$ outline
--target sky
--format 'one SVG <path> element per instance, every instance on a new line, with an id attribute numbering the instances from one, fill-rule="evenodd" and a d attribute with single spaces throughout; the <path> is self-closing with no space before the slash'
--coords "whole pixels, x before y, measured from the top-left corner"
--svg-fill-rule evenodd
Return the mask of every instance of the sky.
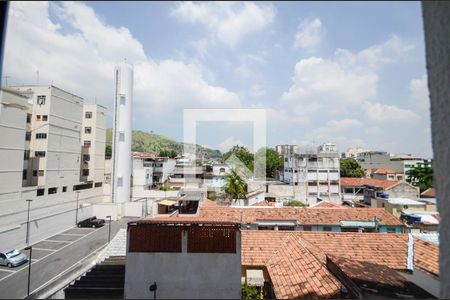
<path id="1" fill-rule="evenodd" d="M 420 2 L 11 2 L 4 59 L 4 70 L 9 85 L 32 84 L 51 84 L 83 97 L 86 103 L 96 103 L 106 106 L 109 111 L 108 126 L 112 124 L 114 90 L 114 66 L 125 58 L 134 68 L 133 129 L 153 132 L 183 141 L 183 109 L 213 109 L 224 108 L 247 109 L 265 109 L 267 118 L 267 143 L 271 148 L 278 144 L 296 144 L 303 148 L 312 148 L 326 142 L 336 143 L 340 151 L 354 147 L 431 157 L 430 117 Z M 236 144 L 252 147 L 254 129 L 251 122 L 230 122 L 218 121 L 197 123 L 197 140 L 199 144 L 224 151 Z"/>

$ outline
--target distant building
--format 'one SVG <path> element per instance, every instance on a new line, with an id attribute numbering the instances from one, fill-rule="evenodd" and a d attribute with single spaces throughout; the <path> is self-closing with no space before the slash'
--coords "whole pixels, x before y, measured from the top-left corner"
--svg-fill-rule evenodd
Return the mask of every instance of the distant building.
<path id="1" fill-rule="evenodd" d="M 396 171 L 392 169 L 384 168 L 380 168 L 372 170 L 371 177 L 371 178 L 375 179 L 388 180 L 404 180 L 405 175 L 401 172 Z"/>
<path id="2" fill-rule="evenodd" d="M 296 145 L 291 145 L 285 144 L 287 145 L 277 145 L 276 147 L 276 151 L 282 156 L 288 156 L 294 153 L 298 153 L 298 146 Z"/>
<path id="3" fill-rule="evenodd" d="M 368 152 L 370 152 L 370 150 L 365 148 L 356 147 L 354 148 L 348 148 L 346 152 L 343 153 L 342 157 L 345 158 L 352 158 L 356 159 L 358 155 L 358 154 Z"/>
<path id="4" fill-rule="evenodd" d="M 293 153 L 284 157 L 284 164 L 283 181 L 288 184 L 293 186 L 293 195 L 297 200 L 304 201 L 308 204 L 313 204 L 319 201 L 328 201 L 341 203 L 339 183 L 340 171 L 339 156 L 337 150 L 336 145 L 332 144 L 325 144 L 318 147 L 317 153 L 311 154 L 301 154 Z"/>

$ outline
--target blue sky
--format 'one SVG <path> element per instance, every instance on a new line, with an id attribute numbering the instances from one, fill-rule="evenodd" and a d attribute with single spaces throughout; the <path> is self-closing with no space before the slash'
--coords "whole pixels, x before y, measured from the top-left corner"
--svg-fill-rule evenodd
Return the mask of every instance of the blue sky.
<path id="1" fill-rule="evenodd" d="M 34 83 L 37 68 L 40 73 L 40 83 L 51 83 L 81 95 L 87 103 L 95 101 L 112 109 L 114 65 L 125 57 L 135 66 L 134 128 L 159 133 L 179 140 L 183 139 L 183 108 L 263 108 L 267 110 L 268 146 L 290 142 L 308 148 L 324 142 L 335 142 L 341 151 L 356 146 L 377 150 L 431 156 L 430 126 L 420 2 L 247 2 L 243 3 L 187 2 L 38 2 L 32 3 L 12 2 L 9 22 L 4 67 L 12 85 Z M 198 143 L 225 150 L 237 143 L 251 147 L 253 130 L 250 123 L 204 122 L 198 125 Z"/>

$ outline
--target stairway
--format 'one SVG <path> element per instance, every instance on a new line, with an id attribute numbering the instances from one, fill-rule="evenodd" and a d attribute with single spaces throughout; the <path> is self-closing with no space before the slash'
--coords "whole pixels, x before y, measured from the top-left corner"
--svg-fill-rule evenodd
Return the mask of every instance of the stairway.
<path id="1" fill-rule="evenodd" d="M 87 273 L 68 287 L 65 290 L 65 299 L 124 299 L 125 265 L 125 257 L 121 256 L 110 256 L 102 262 L 98 264 Z"/>

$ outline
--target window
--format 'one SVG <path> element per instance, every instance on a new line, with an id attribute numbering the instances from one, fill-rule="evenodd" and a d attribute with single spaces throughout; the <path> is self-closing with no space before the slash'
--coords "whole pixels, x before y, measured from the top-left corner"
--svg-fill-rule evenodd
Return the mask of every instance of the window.
<path id="1" fill-rule="evenodd" d="M 25 136 L 25 140 L 27 141 L 30 141 L 31 139 L 31 132 L 26 132 Z"/>
<path id="2" fill-rule="evenodd" d="M 303 231 L 312 231 L 312 226 L 310 225 L 303 225 Z"/>
<path id="3" fill-rule="evenodd" d="M 27 160 L 29 159 L 30 155 L 30 150 L 24 150 L 24 159 Z"/>
<path id="4" fill-rule="evenodd" d="M 39 176 L 44 176 L 44 170 L 39 170 L 38 172 Z"/>
<path id="5" fill-rule="evenodd" d="M 388 227 L 387 229 L 387 233 L 396 233 L 396 228 L 392 227 Z"/>
<path id="6" fill-rule="evenodd" d="M 85 131 L 84 129 L 85 134 L 91 134 L 92 128 L 90 127 L 85 127 Z"/>
<path id="7" fill-rule="evenodd" d="M 47 138 L 47 134 L 45 133 L 36 133 L 36 139 L 45 139 Z"/>
<path id="8" fill-rule="evenodd" d="M 41 95 L 37 96 L 37 104 L 39 105 L 43 105 L 45 104 L 46 96 L 44 95 Z"/>
<path id="9" fill-rule="evenodd" d="M 30 114 L 28 113 L 26 117 L 26 121 L 27 123 L 31 123 L 32 114 Z"/>
<path id="10" fill-rule="evenodd" d="M 126 96 L 124 95 L 120 95 L 120 100 L 121 104 L 125 105 L 126 100 Z"/>
<path id="11" fill-rule="evenodd" d="M 34 175 L 32 176 L 37 176 L 37 170 L 33 170 L 32 174 Z"/>
<path id="12" fill-rule="evenodd" d="M 358 228 L 354 227 L 352 228 L 341 228 L 341 232 L 359 232 Z"/>
<path id="13" fill-rule="evenodd" d="M 84 154 L 83 157 L 83 161 L 90 161 L 90 155 L 88 154 Z"/>
<path id="14" fill-rule="evenodd" d="M 85 176 L 89 176 L 89 169 L 83 169 L 82 171 L 82 175 Z"/>
<path id="15" fill-rule="evenodd" d="M 63 192 L 67 192 L 67 186 L 63 186 L 62 191 Z"/>
<path id="16" fill-rule="evenodd" d="M 330 232 L 332 231 L 332 227 L 330 226 L 323 226 L 323 231 Z"/>
<path id="17" fill-rule="evenodd" d="M 25 169 L 24 168 L 23 173 L 22 180 L 26 180 L 27 178 L 27 170 Z"/>
<path id="18" fill-rule="evenodd" d="M 87 119 L 91 119 L 92 117 L 92 112 L 85 112 L 85 118 Z"/>
<path id="19" fill-rule="evenodd" d="M 48 121 L 48 115 L 42 115 L 42 121 Z"/>
<path id="20" fill-rule="evenodd" d="M 96 182 L 95 185 L 95 187 L 102 187 L 102 182 Z"/>
<path id="21" fill-rule="evenodd" d="M 37 196 L 41 196 L 44 195 L 45 191 L 45 189 L 37 189 Z"/>
<path id="22" fill-rule="evenodd" d="M 91 147 L 91 141 L 87 140 L 85 140 L 84 143 L 84 147 L 88 148 Z"/>
<path id="23" fill-rule="evenodd" d="M 41 115 L 36 115 L 36 120 L 39 121 L 41 120 Z"/>
<path id="24" fill-rule="evenodd" d="M 258 230 L 275 230 L 274 226 L 258 226 Z"/>
<path id="25" fill-rule="evenodd" d="M 278 230 L 283 231 L 291 231 L 295 230 L 295 227 L 293 226 L 278 226 Z"/>
<path id="26" fill-rule="evenodd" d="M 220 168 L 219 172 L 225 172 L 225 168 Z"/>
<path id="27" fill-rule="evenodd" d="M 329 171 L 325 170 L 319 170 L 319 173 L 327 173 Z"/>
<path id="28" fill-rule="evenodd" d="M 403 207 L 404 209 L 408 209 L 408 205 L 404 205 Z"/>
<path id="29" fill-rule="evenodd" d="M 57 188 L 55 187 L 51 188 L 48 189 L 48 194 L 56 194 L 57 192 Z"/>
<path id="30" fill-rule="evenodd" d="M 45 157 L 46 153 L 45 151 L 35 151 L 35 157 Z"/>

